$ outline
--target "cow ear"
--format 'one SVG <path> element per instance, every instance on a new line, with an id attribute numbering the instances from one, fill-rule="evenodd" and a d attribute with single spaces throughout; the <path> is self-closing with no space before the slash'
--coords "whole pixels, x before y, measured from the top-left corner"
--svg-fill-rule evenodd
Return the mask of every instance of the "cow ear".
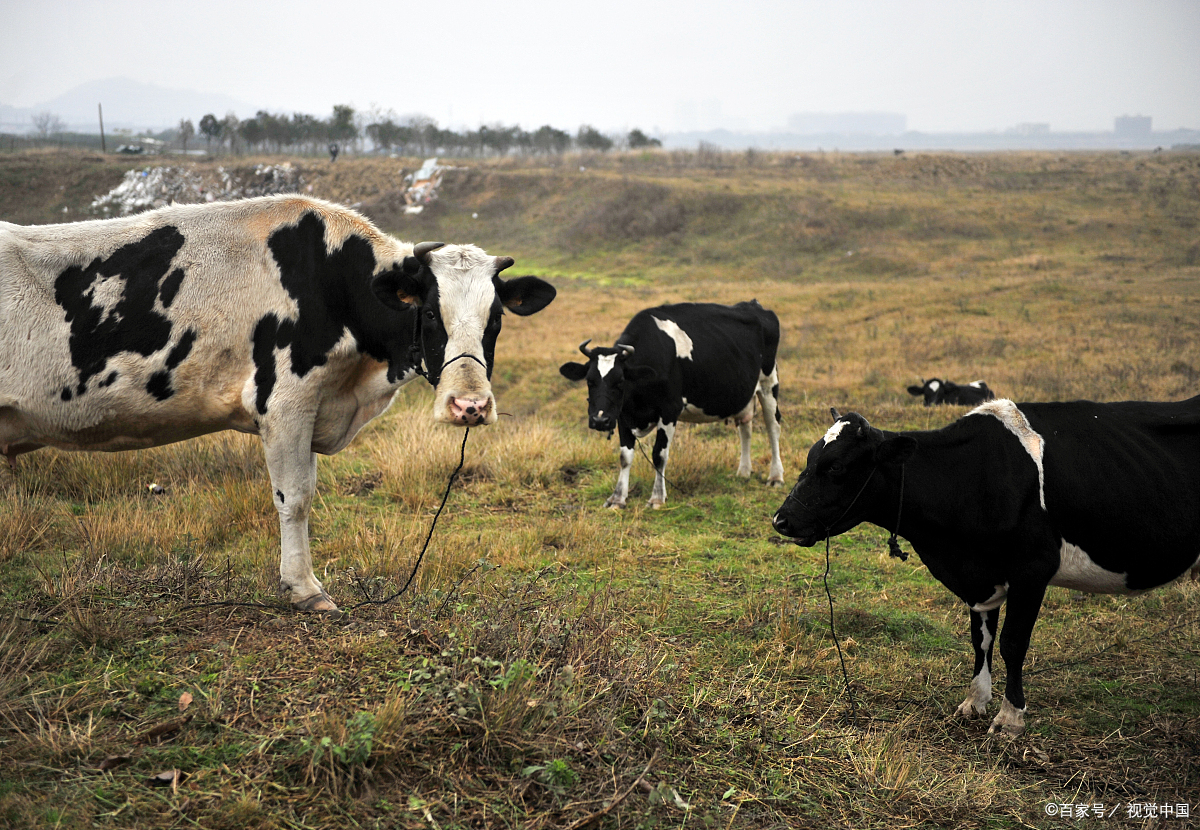
<path id="1" fill-rule="evenodd" d="M 633 381 L 649 381 L 654 380 L 657 376 L 657 372 L 653 367 L 645 365 L 637 365 L 633 366 L 625 365 L 624 374 L 625 379 Z"/>
<path id="2" fill-rule="evenodd" d="M 423 304 L 428 289 L 424 283 L 415 277 L 415 273 L 409 273 L 408 261 L 417 262 L 415 258 L 409 256 L 400 268 L 393 268 L 376 276 L 371 282 L 372 290 L 381 302 L 393 309 L 402 310 Z M 416 272 L 421 270 L 418 262 Z"/>
<path id="3" fill-rule="evenodd" d="M 830 407 L 830 413 L 835 423 L 841 418 L 841 416 L 835 407 Z"/>
<path id="4" fill-rule="evenodd" d="M 526 316 L 536 313 L 546 307 L 556 297 L 556 289 L 545 281 L 533 276 L 524 276 L 507 281 L 494 276 L 493 281 L 496 292 L 505 308 L 517 315 Z"/>
<path id="5" fill-rule="evenodd" d="M 908 386 L 907 390 L 910 395 L 919 396 L 923 395 L 924 390 L 923 387 L 914 385 L 912 386 Z"/>
<path id="6" fill-rule="evenodd" d="M 569 362 L 560 366 L 559 370 L 561 375 L 571 381 L 580 381 L 587 377 L 588 369 L 588 365 L 574 362 Z"/>
<path id="7" fill-rule="evenodd" d="M 875 459 L 879 464 L 888 465 L 904 464 L 914 456 L 917 448 L 917 441 L 910 436 L 898 435 L 886 439 L 875 449 Z"/>

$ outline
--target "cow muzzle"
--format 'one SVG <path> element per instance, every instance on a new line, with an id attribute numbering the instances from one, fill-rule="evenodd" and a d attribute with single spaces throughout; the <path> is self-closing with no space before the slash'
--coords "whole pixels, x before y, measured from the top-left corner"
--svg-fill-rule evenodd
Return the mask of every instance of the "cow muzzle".
<path id="1" fill-rule="evenodd" d="M 596 431 L 605 432 L 612 432 L 617 426 L 614 418 L 607 416 L 589 416 L 589 428 Z"/>
<path id="2" fill-rule="evenodd" d="M 821 537 L 813 533 L 804 534 L 803 529 L 796 528 L 780 510 L 776 512 L 772 519 L 773 528 L 780 534 L 790 539 L 800 547 L 812 547 Z"/>
<path id="3" fill-rule="evenodd" d="M 490 396 L 484 397 L 469 396 L 471 397 L 451 397 L 447 405 L 447 409 L 450 423 L 461 426 L 475 426 L 493 422 L 495 418 L 491 417 L 494 406 L 494 401 Z"/>

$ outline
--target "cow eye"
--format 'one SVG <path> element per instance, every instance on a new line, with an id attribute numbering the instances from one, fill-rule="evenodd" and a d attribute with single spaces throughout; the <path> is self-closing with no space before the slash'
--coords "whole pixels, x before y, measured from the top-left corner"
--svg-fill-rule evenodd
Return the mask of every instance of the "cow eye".
<path id="1" fill-rule="evenodd" d="M 839 473 L 843 472 L 845 468 L 843 464 L 839 462 L 834 462 L 828 467 L 829 472 L 834 473 Z"/>
<path id="2" fill-rule="evenodd" d="M 435 313 L 431 310 L 427 309 L 425 312 L 425 316 L 427 320 L 431 321 L 435 321 L 436 317 Z"/>

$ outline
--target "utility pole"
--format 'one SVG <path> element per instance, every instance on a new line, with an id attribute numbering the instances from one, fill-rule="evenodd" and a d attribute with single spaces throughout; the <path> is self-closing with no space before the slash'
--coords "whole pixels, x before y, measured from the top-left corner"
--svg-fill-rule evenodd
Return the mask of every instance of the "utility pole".
<path id="1" fill-rule="evenodd" d="M 102 106 L 99 102 L 98 105 L 99 122 L 102 148 L 102 153 L 106 153 L 105 139 L 102 110 Z"/>

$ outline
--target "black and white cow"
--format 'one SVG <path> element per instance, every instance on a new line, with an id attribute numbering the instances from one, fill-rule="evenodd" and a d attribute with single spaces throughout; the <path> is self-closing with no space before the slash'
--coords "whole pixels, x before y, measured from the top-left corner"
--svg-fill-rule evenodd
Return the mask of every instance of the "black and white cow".
<path id="1" fill-rule="evenodd" d="M 281 526 L 281 585 L 304 611 L 337 611 L 312 569 L 307 522 L 316 479 L 315 453 L 331 454 L 345 447 L 364 425 L 387 408 L 400 387 L 422 373 L 436 389 L 433 420 L 462 427 L 495 422 L 496 408 L 489 381 L 504 307 L 522 316 L 538 312 L 555 297 L 553 286 L 531 276 L 505 281 L 496 276 L 514 260 L 487 255 L 475 246 L 400 243 L 351 210 L 326 202 L 292 195 L 225 203 L 174 206 L 127 218 L 33 227 L 0 223 L 0 450 L 8 459 L 46 445 L 71 450 L 127 450 L 155 446 L 225 429 L 261 435 Z"/>
<path id="2" fill-rule="evenodd" d="M 781 487 L 784 478 L 779 446 L 778 375 L 776 363 L 780 327 L 776 315 L 753 301 L 732 306 L 684 303 L 645 309 L 634 316 L 613 347 L 587 348 L 588 340 L 579 347 L 589 362 L 562 364 L 559 372 L 571 381 L 588 380 L 589 428 L 610 433 L 616 428 L 620 438 L 620 469 L 617 484 L 605 507 L 625 507 L 636 439 L 657 431 L 653 452 L 656 475 L 649 507 L 660 508 L 666 501 L 665 473 L 671 441 L 678 421 L 702 423 L 733 419 L 739 428 L 742 445 L 738 476 L 751 476 L 750 439 L 755 395 L 759 400 L 772 454 L 767 484 Z"/>
<path id="3" fill-rule="evenodd" d="M 968 693 L 956 712 L 965 718 L 984 714 L 992 697 L 991 658 L 1001 603 L 1008 603 L 999 649 L 1008 671 L 1003 703 L 989 731 L 1022 732 L 1026 705 L 1022 684 L 1023 663 L 1047 585 L 1056 585 L 1086 592 L 1134 594 L 1168 583 L 1200 563 L 1200 396 L 1178 403 L 1015 403 L 1002 398 L 983 404 L 953 424 L 937 431 L 892 433 L 873 428 L 856 412 L 840 417 L 809 451 L 807 467 L 772 521 L 777 531 L 805 547 L 869 521 L 906 538 L 932 574 L 969 606 L 976 668 Z"/>
<path id="4" fill-rule="evenodd" d="M 923 382 L 921 386 L 907 386 L 908 393 L 914 396 L 923 396 L 925 407 L 943 404 L 975 406 L 995 398 L 993 391 L 981 380 L 962 385 L 934 378 Z"/>

